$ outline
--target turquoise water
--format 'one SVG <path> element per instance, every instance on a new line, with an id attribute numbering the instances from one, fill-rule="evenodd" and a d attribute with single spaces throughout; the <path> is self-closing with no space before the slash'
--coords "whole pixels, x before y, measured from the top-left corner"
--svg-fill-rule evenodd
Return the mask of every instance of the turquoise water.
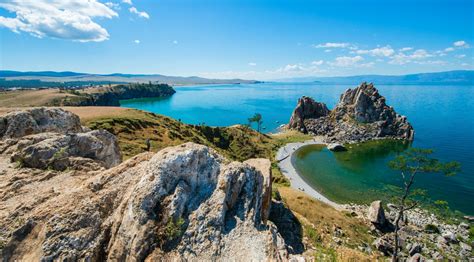
<path id="1" fill-rule="evenodd" d="M 445 161 L 455 160 L 461 162 L 462 172 L 453 177 L 447 178 L 440 176 L 419 177 L 417 184 L 428 190 L 431 198 L 447 200 L 451 207 L 466 213 L 474 214 L 474 137 L 474 88 L 470 86 L 455 86 L 375 85 L 387 99 L 387 103 L 395 108 L 398 113 L 405 115 L 415 128 L 415 140 L 412 146 L 435 149 L 435 156 Z M 122 101 L 121 106 L 145 110 L 179 119 L 186 123 L 195 124 L 203 123 L 214 126 L 224 126 L 245 123 L 247 118 L 258 112 L 263 116 L 265 131 L 270 132 L 275 131 L 280 124 L 287 123 L 299 97 L 305 95 L 326 103 L 330 109 L 334 107 L 343 91 L 354 86 L 342 85 L 325 85 L 310 83 L 266 83 L 265 84 L 180 87 L 175 88 L 177 93 L 170 98 L 162 99 L 142 99 Z M 386 163 L 399 151 L 384 148 L 366 157 L 363 150 L 356 153 L 362 158 L 337 156 L 330 151 L 311 149 L 295 161 L 296 167 L 301 174 L 326 194 L 334 194 L 330 198 L 341 201 L 352 199 L 368 201 L 377 194 L 377 190 L 386 190 L 386 183 L 397 183 L 396 175 L 387 168 Z"/>

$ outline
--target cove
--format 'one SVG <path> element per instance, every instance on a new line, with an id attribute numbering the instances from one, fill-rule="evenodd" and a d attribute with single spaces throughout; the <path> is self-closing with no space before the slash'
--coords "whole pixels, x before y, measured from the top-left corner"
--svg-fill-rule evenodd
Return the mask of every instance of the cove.
<path id="1" fill-rule="evenodd" d="M 387 104 L 394 107 L 398 113 L 406 116 L 415 129 L 415 139 L 412 146 L 422 148 L 429 148 L 435 150 L 434 157 L 444 161 L 460 161 L 462 171 L 454 177 L 430 176 L 420 177 L 417 184 L 427 190 L 431 198 L 447 200 L 451 208 L 471 215 L 474 214 L 474 159 L 474 87 L 469 85 L 448 86 L 432 85 L 374 85 L 386 99 Z M 354 88 L 358 83 L 351 85 L 338 85 L 315 83 L 263 83 L 258 84 L 223 85 L 182 87 L 175 87 L 176 94 L 168 98 L 160 99 L 138 99 L 121 101 L 121 106 L 144 110 L 174 118 L 190 124 L 204 123 L 213 126 L 226 126 L 245 123 L 254 113 L 262 113 L 265 132 L 276 132 L 279 125 L 288 123 L 290 116 L 297 103 L 297 99 L 304 95 L 313 97 L 317 101 L 325 102 L 332 109 L 339 99 L 340 94 L 348 88 Z M 370 151 L 374 155 L 362 153 L 363 157 L 357 158 L 359 154 L 345 153 L 336 158 L 332 152 L 307 148 L 308 154 L 304 161 L 320 161 L 320 156 L 325 156 L 326 161 L 331 161 L 332 165 L 325 165 L 328 180 L 332 175 L 339 178 L 322 185 L 317 181 L 313 184 L 330 195 L 332 190 L 335 194 L 329 198 L 341 201 L 355 201 L 371 200 L 380 192 L 386 192 L 391 184 L 396 184 L 397 175 L 387 167 L 386 163 L 398 153 L 397 148 L 392 149 Z M 321 175 L 316 166 L 311 169 L 307 163 L 306 177 Z M 351 195 L 364 193 L 367 197 L 356 197 Z"/>

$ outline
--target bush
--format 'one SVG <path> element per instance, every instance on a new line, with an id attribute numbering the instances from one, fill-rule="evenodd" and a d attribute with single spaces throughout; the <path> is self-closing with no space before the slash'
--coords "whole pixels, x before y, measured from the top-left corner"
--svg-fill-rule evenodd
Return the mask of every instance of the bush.
<path id="1" fill-rule="evenodd" d="M 439 228 L 435 225 L 431 224 L 427 224 L 425 227 L 425 231 L 428 233 L 434 234 L 435 232 L 436 234 L 440 233 L 440 232 Z"/>

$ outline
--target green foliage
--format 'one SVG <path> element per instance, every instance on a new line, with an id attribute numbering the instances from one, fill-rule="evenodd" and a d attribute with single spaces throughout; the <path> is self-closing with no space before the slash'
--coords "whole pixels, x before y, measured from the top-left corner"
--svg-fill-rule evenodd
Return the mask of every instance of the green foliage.
<path id="1" fill-rule="evenodd" d="M 257 124 L 257 132 L 261 132 L 261 128 L 263 123 L 262 119 L 262 115 L 259 113 L 255 113 L 253 117 L 249 118 L 248 119 L 248 126 L 251 126 L 253 122 Z"/>
<path id="2" fill-rule="evenodd" d="M 171 241 L 175 239 L 180 236 L 183 232 L 183 226 L 185 222 L 183 218 L 180 218 L 175 221 L 173 219 L 169 219 L 169 220 L 164 229 L 165 236 L 167 241 Z"/>
<path id="3" fill-rule="evenodd" d="M 427 224 L 424 229 L 427 233 L 436 234 L 440 233 L 440 232 L 439 228 L 435 225 L 431 224 Z"/>
<path id="4" fill-rule="evenodd" d="M 469 239 L 471 243 L 474 241 L 474 227 L 470 227 L 469 230 Z"/>
<path id="5" fill-rule="evenodd" d="M 456 174 L 460 170 L 460 166 L 459 162 L 453 161 L 454 162 L 443 163 L 436 159 L 430 157 L 434 151 L 430 149 L 409 148 L 410 149 L 397 156 L 395 159 L 389 162 L 389 167 L 395 170 L 408 173 L 443 173 L 444 175 L 451 176 Z"/>

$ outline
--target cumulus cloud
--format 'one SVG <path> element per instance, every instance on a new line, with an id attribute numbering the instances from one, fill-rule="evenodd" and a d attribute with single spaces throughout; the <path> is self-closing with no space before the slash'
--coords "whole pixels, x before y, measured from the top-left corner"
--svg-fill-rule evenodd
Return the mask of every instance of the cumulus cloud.
<path id="1" fill-rule="evenodd" d="M 389 46 L 385 46 L 385 47 L 376 48 L 369 50 L 358 50 L 354 53 L 361 54 L 368 54 L 372 56 L 387 57 L 388 57 L 392 56 L 395 52 L 396 51 Z"/>
<path id="2" fill-rule="evenodd" d="M 255 66 L 258 65 L 254 62 L 249 62 L 248 65 L 251 66 Z"/>
<path id="3" fill-rule="evenodd" d="M 132 0 L 122 0 L 122 2 L 126 4 L 133 5 Z"/>
<path id="4" fill-rule="evenodd" d="M 361 56 L 356 56 L 352 57 L 348 56 L 340 56 L 342 57 L 338 57 L 332 62 L 328 62 L 329 65 L 340 67 L 348 67 L 353 66 L 364 60 L 365 59 Z"/>
<path id="5" fill-rule="evenodd" d="M 413 62 L 418 62 L 421 60 L 431 57 L 433 57 L 433 55 L 428 53 L 426 50 L 422 49 L 417 49 L 417 50 L 413 52 L 410 54 L 401 53 L 401 52 L 393 56 L 391 61 L 388 62 L 391 64 L 396 64 L 401 65 Z"/>
<path id="6" fill-rule="evenodd" d="M 461 40 L 459 41 L 457 41 L 452 44 L 456 47 L 459 47 L 468 48 L 469 46 L 465 41 Z"/>
<path id="7" fill-rule="evenodd" d="M 95 18 L 106 18 L 110 19 L 119 15 L 108 6 L 95 0 L 70 0 L 66 1 L 54 0 L 37 0 L 33 1 L 15 0 L 6 0 L 0 3 L 0 7 L 10 12 L 15 14 L 15 17 L 6 17 L 0 16 L 0 26 L 5 27 L 16 33 L 25 32 L 39 38 L 47 37 L 85 42 L 94 41 L 99 42 L 109 39 L 109 35 L 106 29 L 92 20 Z"/>
<path id="8" fill-rule="evenodd" d="M 346 48 L 350 46 L 350 44 L 348 43 L 339 43 L 327 42 L 329 43 L 324 43 L 316 45 L 313 45 L 313 47 L 318 48 Z"/>
<path id="9" fill-rule="evenodd" d="M 464 54 L 459 54 L 461 55 L 458 55 L 455 57 L 460 59 L 466 57 L 466 55 Z"/>
<path id="10" fill-rule="evenodd" d="M 140 17 L 148 19 L 150 18 L 149 14 L 143 11 L 138 11 L 136 7 L 133 7 L 129 8 L 130 13 L 132 13 L 138 15 Z"/>
<path id="11" fill-rule="evenodd" d="M 140 44 L 140 40 L 134 40 L 135 45 L 136 44 Z"/>
<path id="12" fill-rule="evenodd" d="M 318 60 L 311 62 L 312 65 L 316 65 L 317 66 L 322 65 L 324 62 L 324 60 Z"/>
<path id="13" fill-rule="evenodd" d="M 404 47 L 398 50 L 401 52 L 404 52 L 413 50 L 413 48 L 411 47 Z"/>
<path id="14" fill-rule="evenodd" d="M 453 47 L 447 47 L 449 48 L 445 48 L 444 51 L 447 52 L 451 52 L 455 50 Z"/>

